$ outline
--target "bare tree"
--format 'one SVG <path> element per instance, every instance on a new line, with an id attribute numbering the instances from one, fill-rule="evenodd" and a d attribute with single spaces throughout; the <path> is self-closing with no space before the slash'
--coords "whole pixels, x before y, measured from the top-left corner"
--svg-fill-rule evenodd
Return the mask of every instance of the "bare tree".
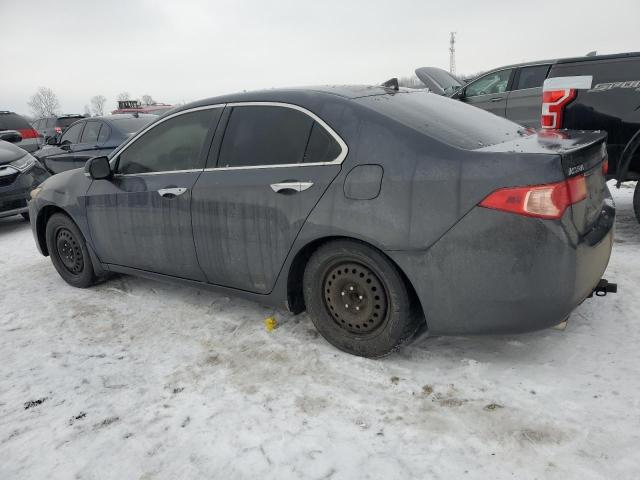
<path id="1" fill-rule="evenodd" d="M 129 93 L 125 91 L 126 92 L 121 92 L 121 93 L 117 95 L 116 99 L 117 101 L 121 101 L 130 100 L 130 98 L 131 98 Z"/>
<path id="2" fill-rule="evenodd" d="M 29 107 L 36 118 L 54 115 L 59 111 L 60 105 L 56 95 L 50 88 L 44 87 L 39 87 L 36 93 L 32 96 L 28 102 Z"/>
<path id="3" fill-rule="evenodd" d="M 90 100 L 92 108 L 93 114 L 96 116 L 100 116 L 104 115 L 104 106 L 107 99 L 102 95 L 94 95 Z"/>
<path id="4" fill-rule="evenodd" d="M 155 101 L 150 94 L 145 94 L 141 96 L 142 100 L 142 104 L 145 105 L 152 105 L 156 102 Z"/>
<path id="5" fill-rule="evenodd" d="M 91 111 L 89 105 L 85 104 L 84 107 L 84 113 L 85 117 L 91 117 Z"/>

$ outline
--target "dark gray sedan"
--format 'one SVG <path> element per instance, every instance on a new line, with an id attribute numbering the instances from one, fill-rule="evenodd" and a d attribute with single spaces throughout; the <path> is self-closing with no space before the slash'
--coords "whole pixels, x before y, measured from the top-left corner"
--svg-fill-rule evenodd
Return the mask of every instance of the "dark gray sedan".
<path id="1" fill-rule="evenodd" d="M 317 328 L 330 343 L 352 354 L 376 357 L 392 352 L 423 328 L 436 335 L 517 332 L 546 328 L 561 322 L 595 289 L 608 263 L 612 245 L 615 210 L 603 176 L 604 134 L 550 131 L 542 135 L 468 105 L 425 92 L 410 92 L 378 87 L 325 87 L 241 93 L 209 99 L 182 106 L 143 129 L 109 156 L 93 158 L 81 169 L 53 176 L 32 193 L 31 220 L 36 243 L 68 284 L 86 288 L 111 272 L 127 273 L 235 293 L 266 304 L 285 305 L 296 313 L 306 309 Z"/>
<path id="2" fill-rule="evenodd" d="M 56 174 L 71 169 L 82 167 L 90 157 L 107 155 L 131 136 L 157 118 L 157 115 L 137 114 L 119 114 L 83 119 L 72 124 L 59 136 L 50 137 L 45 146 L 33 154 L 51 173 Z"/>

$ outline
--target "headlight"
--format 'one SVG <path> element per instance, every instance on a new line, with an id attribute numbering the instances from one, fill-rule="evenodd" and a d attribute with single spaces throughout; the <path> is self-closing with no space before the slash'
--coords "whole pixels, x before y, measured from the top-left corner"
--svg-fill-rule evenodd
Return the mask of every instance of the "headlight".
<path id="1" fill-rule="evenodd" d="M 32 168 L 35 164 L 35 159 L 30 155 L 28 154 L 15 161 L 10 163 L 11 166 L 15 168 L 21 172 L 25 172 Z"/>
<path id="2" fill-rule="evenodd" d="M 31 199 L 35 199 L 40 193 L 42 189 L 41 187 L 34 188 L 36 189 L 31 190 L 30 195 Z"/>

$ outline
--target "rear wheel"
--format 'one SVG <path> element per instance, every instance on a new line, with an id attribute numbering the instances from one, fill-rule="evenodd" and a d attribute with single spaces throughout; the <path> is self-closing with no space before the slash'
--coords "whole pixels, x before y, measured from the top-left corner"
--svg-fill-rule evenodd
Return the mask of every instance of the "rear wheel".
<path id="1" fill-rule="evenodd" d="M 66 214 L 56 213 L 48 221 L 46 227 L 46 244 L 53 264 L 59 274 L 66 282 L 75 287 L 85 288 L 95 284 L 97 280 L 83 235 L 75 224 Z"/>
<path id="2" fill-rule="evenodd" d="M 413 307 L 412 300 L 401 274 L 388 258 L 372 248 L 354 241 L 339 240 L 331 242 L 319 248 L 312 256 L 306 266 L 303 283 L 304 297 L 307 309 L 315 326 L 325 339 L 338 348 L 352 354 L 367 357 L 379 357 L 391 353 L 412 337 L 424 322 Z"/>
<path id="3" fill-rule="evenodd" d="M 637 218 L 638 222 L 640 222 L 640 181 L 638 181 L 635 188 L 634 193 L 633 202 L 633 206 L 636 218 Z"/>

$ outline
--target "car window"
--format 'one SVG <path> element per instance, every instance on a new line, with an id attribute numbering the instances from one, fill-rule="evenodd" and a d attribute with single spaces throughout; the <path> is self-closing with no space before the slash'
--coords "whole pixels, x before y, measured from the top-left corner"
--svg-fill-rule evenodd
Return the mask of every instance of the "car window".
<path id="1" fill-rule="evenodd" d="M 96 144 L 98 141 L 98 137 L 101 126 L 100 122 L 91 121 L 87 122 L 81 137 L 80 143 L 85 144 Z"/>
<path id="2" fill-rule="evenodd" d="M 57 126 L 63 129 L 67 128 L 70 125 L 76 121 L 80 120 L 83 117 L 64 117 L 66 118 L 51 119 L 52 123 L 51 127 L 52 126 Z"/>
<path id="3" fill-rule="evenodd" d="M 535 65 L 537 66 L 524 67 L 520 69 L 517 83 L 514 90 L 518 90 L 531 88 L 542 87 L 544 81 L 548 72 L 550 65 Z"/>
<path id="4" fill-rule="evenodd" d="M 314 122 L 307 145 L 303 160 L 306 163 L 329 162 L 335 160 L 341 152 L 341 147 L 335 139 L 326 129 L 316 122 Z"/>
<path id="5" fill-rule="evenodd" d="M 46 120 L 46 128 L 51 128 L 55 127 L 56 119 L 53 117 L 51 117 Z M 75 118 L 74 121 L 76 120 Z M 71 123 L 73 123 L 72 121 Z"/>
<path id="6" fill-rule="evenodd" d="M 162 122 L 145 133 L 119 155 L 117 171 L 123 174 L 131 174 L 196 169 L 201 167 L 201 152 L 214 115 L 220 116 L 222 109 L 208 109 L 180 115 Z"/>
<path id="7" fill-rule="evenodd" d="M 40 129 L 40 125 L 41 121 L 39 120 L 37 121 L 35 121 L 32 125 L 34 129 L 38 130 Z"/>
<path id="8" fill-rule="evenodd" d="M 98 144 L 100 144 L 104 143 L 109 139 L 111 132 L 111 128 L 106 123 L 102 123 L 102 126 L 99 133 L 98 138 Z"/>
<path id="9" fill-rule="evenodd" d="M 311 117 L 295 109 L 275 106 L 240 106 L 233 109 L 230 116 L 221 147 L 218 165 L 222 167 L 251 166 L 258 166 L 284 164 L 294 164 L 302 161 L 314 121 Z"/>
<path id="10" fill-rule="evenodd" d="M 465 89 L 465 97 L 470 97 L 487 94 L 496 94 L 503 93 L 506 91 L 510 75 L 512 70 L 508 69 L 488 74 L 469 84 Z"/>
<path id="11" fill-rule="evenodd" d="M 65 131 L 60 141 L 61 144 L 66 142 L 67 143 L 75 144 L 78 143 L 83 126 L 87 122 L 80 122 L 75 124 Z"/>

